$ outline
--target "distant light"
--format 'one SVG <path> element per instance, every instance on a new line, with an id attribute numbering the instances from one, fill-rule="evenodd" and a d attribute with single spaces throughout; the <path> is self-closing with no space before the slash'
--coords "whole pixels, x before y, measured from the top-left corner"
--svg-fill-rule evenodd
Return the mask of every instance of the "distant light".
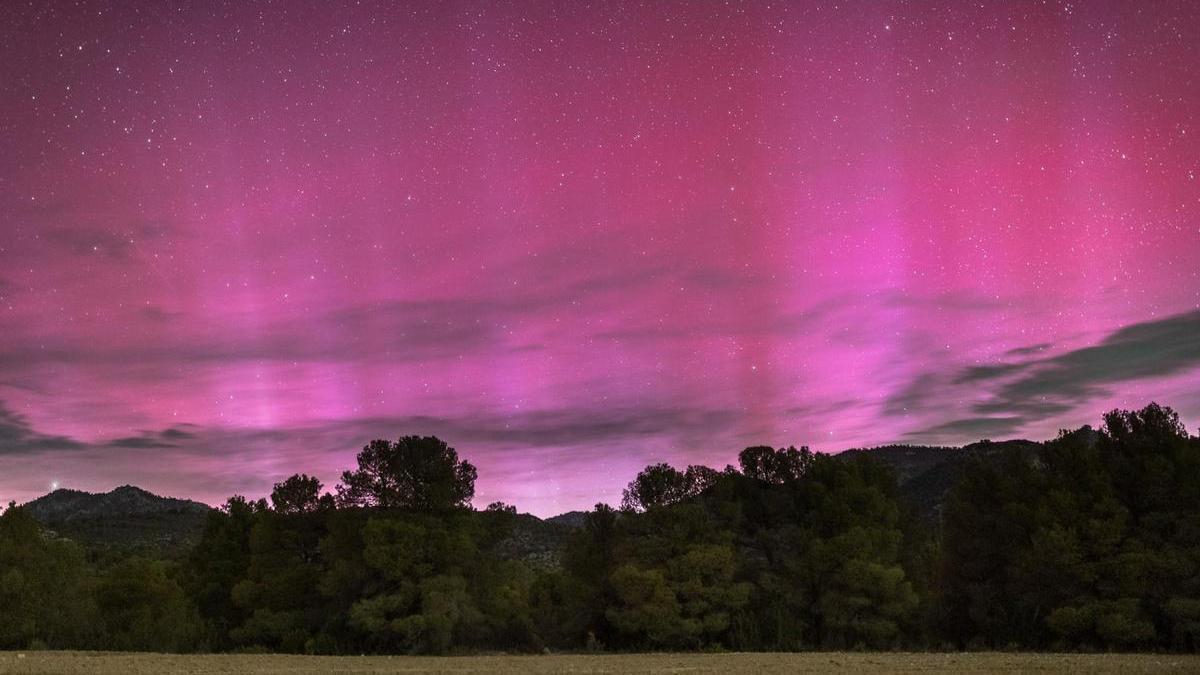
<path id="1" fill-rule="evenodd" d="M 50 487 L 51 491 L 55 491 L 59 489 L 61 484 L 57 481 L 52 481 L 50 485 Z"/>

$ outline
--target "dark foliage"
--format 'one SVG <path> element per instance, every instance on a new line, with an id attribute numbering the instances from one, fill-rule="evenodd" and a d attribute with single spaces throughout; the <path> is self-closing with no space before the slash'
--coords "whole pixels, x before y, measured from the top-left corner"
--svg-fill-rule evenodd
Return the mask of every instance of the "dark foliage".
<path id="1" fill-rule="evenodd" d="M 829 456 L 793 448 L 749 447 L 739 455 L 739 469 L 650 465 L 628 485 L 620 511 L 600 503 L 593 511 L 542 522 L 500 502 L 472 511 L 475 469 L 437 438 L 408 437 L 368 444 L 333 496 L 305 474 L 278 483 L 267 501 L 232 497 L 222 509 L 209 513 L 198 541 L 181 561 L 93 553 L 40 527 L 25 507 L 10 507 L 0 519 L 0 648 L 92 648 L 166 651 L 259 650 L 303 653 L 444 653 L 470 651 L 733 649 L 742 650 L 979 648 L 1196 650 L 1200 645 L 1200 439 L 1189 437 L 1173 411 L 1153 404 L 1139 411 L 1108 413 L 1099 432 L 1085 427 L 1046 443 L 991 443 L 925 452 L 899 447 Z M 909 498 L 931 494 L 943 505 L 920 515 Z"/>
<path id="2" fill-rule="evenodd" d="M 334 505 L 331 496 L 323 500 L 320 493 L 322 485 L 318 479 L 304 474 L 295 474 L 284 481 L 275 484 L 270 497 L 273 508 L 276 512 L 286 514 L 311 513 L 323 508 L 332 508 Z"/>
<path id="3" fill-rule="evenodd" d="M 210 507 L 193 501 L 159 497 L 138 488 L 126 485 L 106 493 L 96 494 L 65 489 L 60 489 L 23 505 L 28 513 L 48 530 L 92 548 L 113 552 L 135 552 L 148 557 L 177 557 L 197 545 Z"/>
<path id="4" fill-rule="evenodd" d="M 1195 650 L 1200 631 L 1200 438 L 1189 438 L 1173 411 L 1153 404 L 1140 411 L 1114 411 L 1104 416 L 1105 426 L 1097 433 L 1086 426 L 1042 445 L 1036 453 L 1009 452 L 991 463 L 977 462 L 967 468 L 949 503 L 944 524 L 938 605 L 940 631 L 959 645 L 999 646 L 1013 643 L 1030 648 Z"/>
<path id="5" fill-rule="evenodd" d="M 359 453 L 357 470 L 344 472 L 337 493 L 338 505 L 345 507 L 367 507 L 396 508 L 433 511 L 467 507 L 474 494 L 475 467 L 466 461 L 459 461 L 456 450 L 436 437 L 405 436 L 394 442 L 383 440 L 372 441 Z"/>

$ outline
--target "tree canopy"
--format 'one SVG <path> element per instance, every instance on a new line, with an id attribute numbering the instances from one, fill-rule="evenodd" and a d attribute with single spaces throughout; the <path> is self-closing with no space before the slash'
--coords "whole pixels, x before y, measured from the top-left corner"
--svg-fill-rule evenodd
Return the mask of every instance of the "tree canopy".
<path id="1" fill-rule="evenodd" d="M 1042 444 L 986 444 L 957 465 L 950 497 L 936 523 L 919 520 L 901 493 L 893 470 L 866 452 L 832 457 L 803 448 L 754 446 L 740 452 L 737 470 L 655 463 L 638 473 L 625 489 L 620 511 L 600 503 L 574 526 L 538 521 L 501 502 L 473 511 L 475 469 L 438 438 L 411 436 L 369 443 L 331 497 L 314 477 L 300 472 L 275 484 L 268 500 L 233 497 L 209 516 L 198 544 L 185 557 L 157 559 L 91 551 L 40 527 L 23 508 L 10 506 L 0 519 L 0 648 L 123 649 L 178 651 L 260 650 L 305 653 L 444 653 L 470 651 L 734 649 L 738 650 L 990 648 L 1195 651 L 1200 648 L 1200 445 L 1171 409 L 1153 404 L 1138 411 L 1109 411 L 1098 430 L 1083 426 Z M 563 533 L 552 560 L 514 554 L 538 529 Z"/>
<path id="2" fill-rule="evenodd" d="M 456 450 L 437 437 L 405 436 L 396 441 L 376 440 L 365 446 L 357 456 L 358 469 L 342 473 L 342 484 L 337 487 L 337 500 L 341 506 L 372 506 L 426 511 L 468 507 L 474 494 L 474 484 L 477 476 L 475 467 L 465 460 L 459 460 Z"/>

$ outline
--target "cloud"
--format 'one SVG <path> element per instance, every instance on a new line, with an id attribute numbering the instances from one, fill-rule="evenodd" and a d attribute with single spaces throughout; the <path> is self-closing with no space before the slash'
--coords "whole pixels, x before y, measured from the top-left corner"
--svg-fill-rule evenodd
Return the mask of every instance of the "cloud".
<path id="1" fill-rule="evenodd" d="M 586 475 L 588 483 L 622 483 L 636 468 L 681 452 L 687 454 L 734 448 L 732 431 L 736 423 L 734 411 L 651 405 L 603 408 L 571 407 L 516 412 L 464 410 L 449 416 L 380 416 L 325 420 L 266 428 L 182 425 L 120 437 L 86 442 L 38 433 L 24 420 L 6 412 L 0 430 L 6 441 L 0 443 L 0 472 L 12 476 L 27 498 L 35 497 L 44 481 L 65 478 L 88 489 L 103 489 L 130 481 L 159 493 L 219 503 L 230 494 L 265 495 L 273 482 L 299 471 L 321 476 L 332 487 L 341 471 L 354 467 L 354 454 L 372 438 L 394 439 L 404 435 L 437 435 L 456 447 L 462 457 L 480 466 L 482 491 L 511 483 L 530 494 L 531 504 L 552 494 L 537 486 L 562 480 L 576 487 L 578 478 Z"/>
<path id="2" fill-rule="evenodd" d="M 91 442 L 87 442 L 64 436 L 44 433 L 35 429 L 25 416 L 10 409 L 4 401 L 0 399 L 0 455 L 9 456 L 29 455 L 52 451 L 77 451 L 86 450 L 178 448 L 185 443 L 201 439 L 201 428 L 191 424 L 180 424 L 160 430 L 142 430 L 135 435 Z"/>
<path id="3" fill-rule="evenodd" d="M 1040 354 L 1049 350 L 1053 347 L 1053 343 L 1044 342 L 1022 347 L 1014 348 L 1007 351 L 1005 355 L 1015 357 L 1032 356 L 1030 355 Z"/>
<path id="4" fill-rule="evenodd" d="M 934 398 L 935 394 L 946 387 L 939 373 L 925 372 L 919 374 L 900 389 L 890 394 L 884 402 L 882 409 L 883 414 L 891 416 L 902 416 L 923 408 Z"/>
<path id="5" fill-rule="evenodd" d="M 173 312 L 156 305 L 149 305 L 139 309 L 137 314 L 141 317 L 151 322 L 158 323 L 166 323 L 184 315 L 180 312 Z"/>
<path id="6" fill-rule="evenodd" d="M 357 361 L 385 357 L 390 361 L 422 361 L 455 356 L 478 349 L 493 351 L 498 348 L 527 349 L 532 345 L 506 345 L 502 316 L 485 303 L 400 302 L 380 303 L 332 311 L 311 318 L 279 320 L 249 334 L 230 329 L 228 325 L 196 327 L 189 332 L 186 325 L 147 344 L 122 342 L 83 344 L 59 335 L 30 335 L 0 351 L 0 366 L 18 367 L 40 363 L 123 365 L 207 363 L 226 364 L 239 361 L 283 360 L 288 361 Z M 174 315 L 155 308 L 142 309 L 140 315 L 153 322 L 169 322 Z"/>
<path id="7" fill-rule="evenodd" d="M 896 307 L 930 309 L 962 313 L 989 312 L 1006 308 L 1011 301 L 1003 301 L 995 297 L 966 291 L 947 291 L 930 295 L 913 294 L 897 290 L 881 292 L 879 298 L 882 304 Z"/>
<path id="8" fill-rule="evenodd" d="M 127 261 L 136 255 L 139 246 L 142 241 L 163 236 L 167 230 L 164 226 L 150 223 L 142 223 L 132 226 L 112 228 L 99 226 L 92 224 L 48 227 L 43 230 L 42 239 L 54 249 L 81 256 L 89 256 L 100 255 L 112 261 L 119 262 Z"/>
<path id="9" fill-rule="evenodd" d="M 991 380 L 1023 370 L 1027 364 L 1017 363 L 1004 363 L 995 365 L 973 366 L 965 369 L 952 379 L 954 384 L 966 384 L 981 381 Z"/>
<path id="10" fill-rule="evenodd" d="M 117 233 L 102 230 L 58 228 L 45 232 L 45 239 L 55 246 L 76 255 L 100 254 L 110 259 L 119 261 L 128 259 L 133 251 L 134 243 L 132 239 Z"/>
<path id="11" fill-rule="evenodd" d="M 4 402 L 0 400 L 0 455 L 18 455 L 55 450 L 72 450 L 84 448 L 86 445 L 67 437 L 45 434 L 35 431 L 23 415 L 9 409 Z"/>
<path id="12" fill-rule="evenodd" d="M 512 416 L 459 419 L 413 418 L 397 421 L 402 426 L 443 428 L 447 436 L 473 441 L 515 446 L 552 447 L 570 445 L 587 445 L 624 439 L 681 434 L 702 438 L 727 431 L 735 420 L 732 411 L 650 406 L 639 408 L 596 409 L 588 408 L 569 408 L 535 411 Z"/>
<path id="13" fill-rule="evenodd" d="M 1010 435 L 1019 429 L 1028 421 L 1024 418 L 1019 416 L 1010 416 L 1006 417 L 975 417 L 956 420 L 940 424 L 905 435 L 909 438 L 918 438 L 926 441 L 942 438 L 954 441 L 959 439 L 968 438 L 974 439 Z"/>
<path id="14" fill-rule="evenodd" d="M 1051 357 L 1005 366 L 1005 370 L 983 375 L 977 372 L 974 380 L 984 380 L 1012 373 L 1018 376 L 1003 383 L 991 401 L 977 406 L 978 410 L 1023 410 L 1031 400 L 1061 405 L 1078 403 L 1103 393 L 1109 385 L 1135 380 L 1176 374 L 1200 365 L 1200 310 L 1156 320 L 1133 324 L 1117 330 L 1095 345 L 1070 351 Z"/>
<path id="15" fill-rule="evenodd" d="M 169 333 L 155 333 L 153 342 L 85 341 L 60 332 L 30 332 L 0 347 L 0 367 L 18 367 L 46 363 L 123 365 L 210 363 L 271 360 L 298 361 L 368 362 L 381 359 L 391 362 L 422 362 L 463 356 L 529 352 L 542 348 L 535 342 L 514 336 L 511 329 L 528 321 L 546 323 L 546 316 L 567 316 L 579 312 L 579 306 L 606 302 L 617 306 L 625 296 L 667 282 L 664 273 L 652 270 L 644 273 L 591 275 L 550 285 L 522 288 L 520 293 L 498 288 L 483 296 L 377 301 L 302 315 L 259 313 L 246 323 L 237 315 L 227 315 L 222 322 L 201 324 L 193 321 L 176 321 L 181 315 L 155 305 L 137 309 L 138 318 L 172 327 Z M 71 231 L 57 236 L 77 249 L 90 245 L 91 237 Z"/>
<path id="16" fill-rule="evenodd" d="M 142 430 L 134 435 L 88 442 L 36 432 L 24 417 L 12 412 L 0 400 L 0 451 L 8 455 L 53 450 L 86 450 L 194 448 L 206 455 L 240 451 L 262 443 L 286 445 L 305 438 L 344 438 L 343 450 L 356 449 L 356 445 L 374 438 L 395 438 L 409 434 L 438 435 L 452 443 L 485 444 L 491 447 L 516 447 L 545 448 L 588 445 L 669 435 L 698 441 L 727 432 L 735 422 L 734 411 L 649 405 L 598 409 L 570 407 L 499 414 L 492 412 L 465 412 L 459 416 L 377 416 L 321 421 L 281 428 L 209 427 L 185 423 L 160 430 Z"/>
<path id="17" fill-rule="evenodd" d="M 166 448 L 180 447 L 180 443 L 197 438 L 199 426 L 187 424 L 170 427 L 161 431 L 143 430 L 134 436 L 116 438 L 97 445 L 101 447 L 137 449 Z"/>
<path id="18" fill-rule="evenodd" d="M 535 351 L 543 347 L 534 338 L 514 336 L 512 329 L 529 322 L 544 326 L 552 324 L 547 317 L 569 317 L 585 306 L 594 311 L 599 304 L 623 307 L 630 295 L 643 295 L 657 288 L 672 288 L 681 283 L 740 286 L 762 283 L 762 277 L 709 270 L 678 275 L 658 269 L 623 274 L 609 273 L 562 279 L 558 284 L 523 287 L 517 292 L 498 288 L 482 296 L 377 301 L 302 315 L 260 313 L 245 323 L 237 316 L 227 316 L 224 322 L 203 324 L 176 320 L 183 316 L 156 305 L 136 309 L 137 318 L 171 328 L 170 332 L 155 332 L 153 342 L 86 341 L 61 333 L 28 333 L 0 348 L 0 365 L 16 368 L 43 363 L 125 365 L 210 363 L 227 364 L 240 361 L 351 362 L 426 362 L 469 355 L 493 357 L 499 354 Z M 664 329 L 659 325 L 635 326 L 596 335 L 621 338 L 662 337 L 663 330 L 678 330 L 681 335 L 712 334 L 741 334 L 748 330 L 732 317 L 704 325 L 687 325 Z M 818 317 L 812 311 L 778 318 L 768 330 L 783 333 L 796 330 Z M 71 230 L 55 236 L 77 249 L 92 246 L 93 236 Z"/>
<path id="19" fill-rule="evenodd" d="M 971 416 L 938 424 L 906 434 L 910 437 L 965 437 L 973 434 L 996 435 L 1011 433 L 1027 425 L 1065 413 L 1090 400 L 1109 394 L 1111 386 L 1132 381 L 1178 374 L 1200 366 L 1200 311 L 1193 311 L 1122 327 L 1093 345 L 1042 358 L 966 368 L 946 379 L 934 373 L 923 373 L 890 398 L 883 409 L 886 414 L 896 415 L 906 406 L 930 406 L 952 395 L 976 400 L 969 408 Z M 1042 343 L 1007 351 L 1006 356 L 1031 356 L 1045 352 L 1051 345 Z M 964 396 L 958 386 L 985 391 L 983 398 L 976 390 Z"/>

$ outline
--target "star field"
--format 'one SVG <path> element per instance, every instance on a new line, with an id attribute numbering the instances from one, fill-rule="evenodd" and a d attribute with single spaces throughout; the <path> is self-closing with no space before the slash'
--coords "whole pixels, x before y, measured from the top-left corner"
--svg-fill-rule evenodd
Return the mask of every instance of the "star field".
<path id="1" fill-rule="evenodd" d="M 1158 400 L 1200 421 L 1200 51 L 1200 8 L 1193 3 L 570 3 L 120 2 L 7 3 L 0 10 L 0 498 L 24 500 L 55 482 L 86 490 L 126 483 L 215 503 L 236 491 L 256 496 L 296 470 L 333 480 L 369 438 L 438 433 L 481 469 L 477 503 L 503 499 L 543 515 L 611 500 L 639 468 L 654 461 L 724 465 L 746 444 L 805 444 L 827 451 L 892 442 L 963 443 L 986 437 L 1047 437 L 1061 427 L 1095 422 L 1103 409 Z"/>

